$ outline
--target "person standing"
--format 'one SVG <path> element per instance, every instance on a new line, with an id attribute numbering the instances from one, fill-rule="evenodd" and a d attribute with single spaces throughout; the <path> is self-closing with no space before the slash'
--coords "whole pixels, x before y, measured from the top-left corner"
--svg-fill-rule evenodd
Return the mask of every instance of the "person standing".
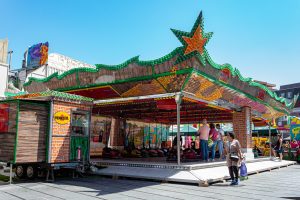
<path id="1" fill-rule="evenodd" d="M 208 143 L 209 133 L 210 129 L 207 123 L 207 120 L 205 119 L 203 119 L 203 122 L 201 127 L 200 127 L 198 132 L 200 140 L 200 147 L 201 151 L 202 159 L 207 162 L 209 158 L 208 153 Z"/>
<path id="2" fill-rule="evenodd" d="M 216 129 L 214 124 L 210 124 L 210 128 L 209 137 L 212 139 L 213 143 L 211 147 L 211 151 L 212 153 L 211 158 L 212 156 L 211 160 L 214 161 L 215 161 L 215 157 L 216 149 L 217 141 L 219 133 L 218 132 Z"/>
<path id="3" fill-rule="evenodd" d="M 191 148 L 192 137 L 190 136 L 186 136 L 185 139 L 185 148 Z"/>
<path id="4" fill-rule="evenodd" d="M 230 132 L 227 137 L 228 138 L 228 142 L 225 146 L 225 151 L 227 164 L 230 176 L 232 181 L 230 185 L 238 185 L 239 183 L 239 166 L 242 159 L 242 155 L 240 143 L 239 142 L 235 137 L 234 133 Z"/>
<path id="5" fill-rule="evenodd" d="M 282 135 L 280 134 L 278 134 L 278 138 L 276 144 L 276 145 L 273 150 L 273 154 L 275 158 L 277 157 L 277 153 L 279 154 L 279 158 L 281 162 L 282 161 L 283 155 L 283 149 L 282 142 L 283 144 Z"/>
<path id="6" fill-rule="evenodd" d="M 192 137 L 191 142 L 191 150 L 192 148 L 195 152 L 196 150 L 196 143 Z"/>
<path id="7" fill-rule="evenodd" d="M 172 146 L 175 150 L 177 147 L 177 136 L 175 136 L 173 140 Z M 182 146 L 182 136 L 180 132 L 180 149 Z"/>
<path id="8" fill-rule="evenodd" d="M 218 132 L 217 145 L 220 157 L 219 160 L 222 160 L 224 158 L 223 151 L 224 146 L 223 143 L 224 135 L 224 131 L 220 126 L 220 124 L 218 124 L 217 123 L 216 128 Z"/>

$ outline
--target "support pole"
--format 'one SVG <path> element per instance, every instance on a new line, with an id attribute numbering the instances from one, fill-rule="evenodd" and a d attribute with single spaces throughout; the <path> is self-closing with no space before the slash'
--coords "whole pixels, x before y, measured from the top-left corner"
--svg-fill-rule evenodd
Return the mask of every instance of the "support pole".
<path id="1" fill-rule="evenodd" d="M 270 151 L 269 154 L 271 160 L 272 157 L 272 148 L 271 135 L 271 128 L 270 123 L 268 124 L 269 128 L 269 145 Z"/>
<path id="2" fill-rule="evenodd" d="M 150 126 L 150 122 L 149 124 L 149 128 L 148 137 L 149 143 L 148 141 L 149 147 L 149 149 L 151 149 L 151 145 L 150 141 L 151 137 L 150 139 L 151 135 L 150 134 L 151 129 Z"/>
<path id="3" fill-rule="evenodd" d="M 9 183 L 12 184 L 12 171 L 13 165 L 14 164 L 10 163 L 10 176 Z"/>
<path id="4" fill-rule="evenodd" d="M 171 147 L 173 148 L 174 135 L 173 128 L 173 123 L 172 126 L 172 138 Z"/>
<path id="5" fill-rule="evenodd" d="M 180 103 L 177 103 L 177 164 L 180 165 Z"/>
<path id="6" fill-rule="evenodd" d="M 182 96 L 180 93 L 178 94 L 176 94 L 175 99 L 177 107 L 177 163 L 179 166 L 181 162 L 180 159 L 180 146 L 181 148 L 180 141 L 180 107 Z"/>
<path id="7" fill-rule="evenodd" d="M 49 120 L 49 133 L 48 140 L 47 157 L 47 162 L 50 163 L 51 163 L 52 153 L 52 142 L 53 130 L 52 132 L 53 128 L 53 118 L 54 106 L 54 102 L 52 98 L 50 104 L 50 109 L 49 113 L 50 111 Z"/>

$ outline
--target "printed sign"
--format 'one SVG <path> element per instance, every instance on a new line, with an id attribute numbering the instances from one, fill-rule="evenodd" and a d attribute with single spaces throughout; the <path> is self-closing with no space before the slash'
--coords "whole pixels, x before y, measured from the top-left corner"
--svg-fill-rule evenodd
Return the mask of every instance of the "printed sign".
<path id="1" fill-rule="evenodd" d="M 54 119 L 57 123 L 62 125 L 70 123 L 70 115 L 68 113 L 64 112 L 56 112 L 54 115 Z"/>
<path id="2" fill-rule="evenodd" d="M 0 132 L 7 132 L 8 130 L 9 113 L 9 105 L 7 104 L 0 104 Z"/>
<path id="3" fill-rule="evenodd" d="M 48 51 L 49 43 L 47 42 L 45 43 L 40 43 L 32 46 L 28 49 L 27 62 L 27 68 L 37 67 L 42 66 L 46 64 L 48 60 Z"/>

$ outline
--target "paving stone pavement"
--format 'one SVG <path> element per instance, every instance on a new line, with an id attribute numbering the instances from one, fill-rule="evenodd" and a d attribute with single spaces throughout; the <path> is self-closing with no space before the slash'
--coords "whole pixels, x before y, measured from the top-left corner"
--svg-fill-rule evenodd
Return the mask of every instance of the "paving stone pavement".
<path id="1" fill-rule="evenodd" d="M 199 187 L 195 185 L 191 185 L 167 183 L 163 183 L 147 181 L 122 179 L 116 180 L 95 176 L 76 179 L 60 179 L 53 183 L 39 182 L 32 182 L 18 183 L 11 185 L 4 185 L 0 186 L 0 200 L 81 200 L 116 199 L 120 200 L 127 199 L 142 199 L 151 200 L 156 199 L 160 200 L 177 199 L 186 199 L 190 200 L 199 199 L 231 199 L 285 199 L 282 197 L 294 197 L 292 199 L 300 199 L 300 165 L 295 165 L 283 168 L 250 176 L 248 180 L 244 181 L 238 186 L 229 186 L 229 183 L 216 183 L 208 187 Z"/>

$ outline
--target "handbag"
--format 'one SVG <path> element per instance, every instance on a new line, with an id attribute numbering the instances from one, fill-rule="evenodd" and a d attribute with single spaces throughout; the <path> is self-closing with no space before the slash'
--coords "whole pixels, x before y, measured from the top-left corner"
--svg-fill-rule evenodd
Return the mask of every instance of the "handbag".
<path id="1" fill-rule="evenodd" d="M 239 161 L 239 157 L 235 155 L 230 154 L 230 160 L 235 162 Z"/>
<path id="2" fill-rule="evenodd" d="M 244 160 L 241 164 L 240 171 L 240 176 L 243 177 L 247 177 L 248 176 L 247 172 L 247 168 L 245 163 Z"/>
<path id="3" fill-rule="evenodd" d="M 239 157 L 236 155 L 234 155 L 230 153 L 229 156 L 230 160 L 235 162 L 239 161 Z M 229 152 L 231 152 L 231 150 L 230 145 L 231 147 L 230 141 L 229 144 Z"/>

